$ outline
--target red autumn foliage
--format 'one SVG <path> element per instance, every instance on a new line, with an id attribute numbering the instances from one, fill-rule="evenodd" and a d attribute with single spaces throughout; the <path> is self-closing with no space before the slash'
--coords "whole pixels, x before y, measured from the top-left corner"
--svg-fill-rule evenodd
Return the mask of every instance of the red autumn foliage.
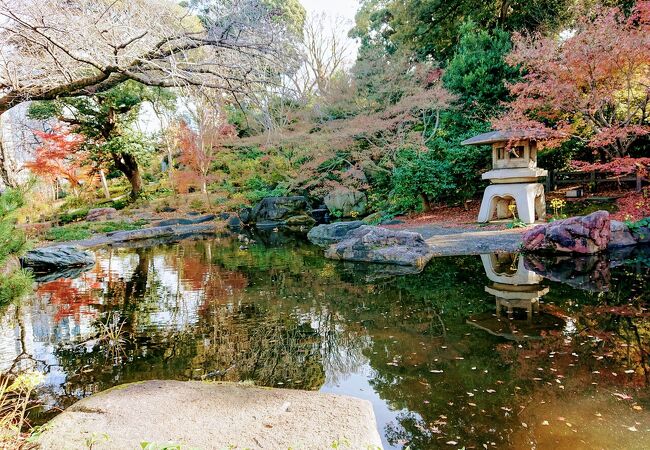
<path id="1" fill-rule="evenodd" d="M 196 129 L 192 129 L 186 122 L 181 122 L 178 131 L 178 144 L 181 151 L 179 161 L 184 168 L 176 172 L 176 186 L 179 191 L 186 192 L 192 187 L 199 189 L 203 192 L 207 193 L 207 184 L 212 181 L 210 172 L 218 154 L 223 148 L 224 142 L 237 136 L 235 126 L 221 122 L 210 113 L 200 114 Z"/>
<path id="2" fill-rule="evenodd" d="M 570 166 L 574 169 L 585 172 L 598 171 L 611 173 L 617 176 L 635 173 L 639 173 L 644 176 L 647 175 L 647 169 L 650 164 L 650 157 L 639 158 L 623 157 L 621 158 L 614 158 L 610 161 L 604 163 L 598 162 L 594 163 L 590 163 L 582 161 L 572 161 Z"/>
<path id="3" fill-rule="evenodd" d="M 636 221 L 650 216 L 650 193 L 646 192 L 642 192 L 640 193 L 631 193 L 617 200 L 618 211 L 613 215 L 613 219 L 627 221 L 625 220 Z"/>
<path id="4" fill-rule="evenodd" d="M 84 137 L 73 132 L 67 127 L 54 127 L 51 132 L 33 131 L 40 139 L 42 143 L 36 150 L 35 160 L 24 165 L 36 175 L 52 182 L 62 179 L 68 181 L 73 188 L 78 187 L 85 175 L 82 169 L 84 157 L 81 147 L 84 142 Z"/>
<path id="5" fill-rule="evenodd" d="M 606 159 L 627 156 L 631 146 L 639 137 L 650 133 L 650 97 L 648 89 L 650 85 L 650 1 L 638 1 L 630 16 L 626 16 L 619 8 L 597 8 L 595 14 L 585 14 L 578 20 L 572 34 L 560 38 L 538 34 L 513 34 L 514 48 L 507 58 L 508 63 L 522 68 L 524 75 L 522 80 L 509 86 L 514 98 L 506 115 L 494 122 L 496 128 L 504 130 L 532 130 L 548 135 L 542 144 L 548 147 L 556 146 L 572 137 L 584 139 Z"/>
<path id="6" fill-rule="evenodd" d="M 65 278 L 41 284 L 36 291 L 37 295 L 47 298 L 49 303 L 57 307 L 57 311 L 54 317 L 56 322 L 60 322 L 63 318 L 72 317 L 78 321 L 82 315 L 96 315 L 96 311 L 90 307 L 97 302 L 96 297 L 91 290 L 100 287 L 97 283 L 90 280 L 83 276 L 83 288 L 77 287 L 74 280 Z"/>

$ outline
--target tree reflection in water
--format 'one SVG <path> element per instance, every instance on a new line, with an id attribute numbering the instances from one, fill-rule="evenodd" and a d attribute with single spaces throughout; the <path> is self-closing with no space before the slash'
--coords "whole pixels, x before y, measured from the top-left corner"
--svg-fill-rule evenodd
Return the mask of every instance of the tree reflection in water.
<path id="1" fill-rule="evenodd" d="M 240 250 L 236 239 L 224 238 L 149 248 L 99 250 L 99 264 L 75 280 L 64 279 L 41 284 L 35 297 L 5 311 L 0 323 L 0 369 L 14 373 L 33 367 L 48 374 L 39 396 L 48 412 L 37 421 L 85 396 L 118 384 L 146 379 L 249 380 L 264 386 L 312 389 L 338 385 L 337 392 L 361 395 L 356 379 L 363 377 L 374 394 L 380 428 L 386 447 L 421 449 L 445 447 L 453 440 L 458 447 L 519 448 L 533 445 L 566 448 L 577 439 L 607 448 L 607 432 L 625 444 L 619 429 L 647 419 L 650 332 L 648 314 L 650 273 L 643 254 L 627 254 L 623 260 L 556 261 L 523 259 L 516 255 L 487 257 L 497 277 L 514 276 L 524 268 L 528 279 L 511 283 L 488 275 L 479 257 L 435 258 L 422 274 L 394 277 L 385 269 L 323 260 L 321 250 L 294 242 L 283 246 L 279 236 L 264 236 L 271 245 L 253 244 L 249 250 Z M 100 323 L 120 323 L 121 352 L 111 351 L 110 339 L 102 338 Z M 552 421 L 561 415 L 572 421 L 571 436 L 563 435 Z M 536 306 L 519 310 L 523 304 L 512 295 L 526 295 Z M 593 419 L 595 405 L 608 404 L 596 423 Z M 483 330 L 467 323 L 482 317 Z M 507 328 L 507 333 L 495 332 L 494 321 Z M 647 445 L 647 437 L 638 433 L 636 440 Z M 497 315 L 496 304 L 505 309 Z"/>

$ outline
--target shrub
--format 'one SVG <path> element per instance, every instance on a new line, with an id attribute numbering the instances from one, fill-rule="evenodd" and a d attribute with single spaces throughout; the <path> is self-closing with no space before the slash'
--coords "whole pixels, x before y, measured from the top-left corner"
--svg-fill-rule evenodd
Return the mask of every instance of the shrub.
<path id="1" fill-rule="evenodd" d="M 8 275 L 0 277 L 0 308 L 1 308 L 22 297 L 31 290 L 33 283 L 33 278 L 31 272 L 20 269 Z"/>
<path id="2" fill-rule="evenodd" d="M 43 380 L 44 376 L 38 372 L 26 372 L 16 377 L 13 381 L 8 378 L 0 379 L 0 447 L 5 448 L 23 448 L 25 441 L 22 431 L 23 426 L 26 420 L 26 414 L 30 400 L 31 395 L 34 390 Z"/>
<path id="3" fill-rule="evenodd" d="M 428 209 L 433 202 L 440 201 L 450 191 L 454 189 L 455 185 L 451 176 L 449 164 L 440 158 L 432 151 L 419 152 L 412 150 L 402 150 L 397 157 L 397 167 L 393 172 L 392 189 L 389 195 L 391 209 L 399 212 L 413 210 Z"/>
<path id="4" fill-rule="evenodd" d="M 63 224 L 67 224 L 79 221 L 85 219 L 90 209 L 86 207 L 87 208 L 82 208 L 74 210 L 68 211 L 59 215 L 59 223 Z"/>
<path id="5" fill-rule="evenodd" d="M 203 210 L 205 207 L 205 203 L 201 200 L 197 199 L 193 199 L 190 203 L 189 205 L 191 209 L 196 210 Z"/>
<path id="6" fill-rule="evenodd" d="M 122 221 L 116 222 L 111 221 L 90 223 L 71 224 L 66 226 L 53 228 L 49 230 L 45 235 L 46 240 L 61 242 L 86 239 L 91 237 L 93 233 L 107 233 L 117 231 L 125 231 L 139 229 L 148 222 L 142 220 L 134 222 L 126 222 Z"/>
<path id="7" fill-rule="evenodd" d="M 9 189 L 0 195 L 0 265 L 5 265 L 10 258 L 15 258 L 21 255 L 28 247 L 28 243 L 23 232 L 15 228 L 15 216 L 17 211 L 24 203 L 24 194 L 21 190 L 15 189 Z M 30 274 L 21 270 L 15 271 L 9 271 L 5 269 L 5 273 L 0 275 L 0 306 L 3 306 L 20 297 L 31 287 L 32 280 Z"/>

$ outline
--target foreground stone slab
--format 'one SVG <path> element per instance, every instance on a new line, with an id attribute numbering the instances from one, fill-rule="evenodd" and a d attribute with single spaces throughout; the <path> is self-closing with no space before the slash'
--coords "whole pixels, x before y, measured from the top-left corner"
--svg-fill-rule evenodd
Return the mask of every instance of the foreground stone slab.
<path id="1" fill-rule="evenodd" d="M 106 433 L 110 441 L 99 439 L 92 449 L 140 449 L 143 442 L 181 445 L 185 448 L 212 449 L 239 448 L 283 450 L 288 449 L 327 449 L 338 443 L 340 448 L 363 449 L 382 449 L 371 404 L 367 401 L 343 396 L 306 391 L 261 388 L 233 384 L 169 381 L 150 381 L 117 387 L 78 402 L 50 422 L 37 442 L 43 450 L 76 449 L 88 449 L 86 439 Z"/>

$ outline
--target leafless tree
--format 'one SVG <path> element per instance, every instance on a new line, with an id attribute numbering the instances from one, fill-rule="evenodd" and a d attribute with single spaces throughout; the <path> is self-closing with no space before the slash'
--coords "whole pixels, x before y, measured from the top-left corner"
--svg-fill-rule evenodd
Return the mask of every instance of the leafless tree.
<path id="1" fill-rule="evenodd" d="M 207 0 L 191 2 L 197 9 L 181 7 L 171 0 L 0 0 L 0 113 L 26 100 L 47 100 L 62 96 L 87 95 L 103 91 L 129 79 L 151 86 L 170 87 L 185 85 L 198 85 L 242 95 L 252 86 L 258 85 L 268 75 L 258 70 L 260 59 L 272 64 L 276 53 L 282 51 L 283 23 L 274 19 L 274 13 L 258 0 Z"/>
<path id="2" fill-rule="evenodd" d="M 308 17 L 304 25 L 302 39 L 295 45 L 295 51 L 302 56 L 302 65 L 288 76 L 291 88 L 298 94 L 299 98 L 304 99 L 316 94 L 325 95 L 331 83 L 335 76 L 345 70 L 350 54 L 350 43 L 346 38 L 346 21 L 340 18 L 329 18 L 322 13 Z"/>

